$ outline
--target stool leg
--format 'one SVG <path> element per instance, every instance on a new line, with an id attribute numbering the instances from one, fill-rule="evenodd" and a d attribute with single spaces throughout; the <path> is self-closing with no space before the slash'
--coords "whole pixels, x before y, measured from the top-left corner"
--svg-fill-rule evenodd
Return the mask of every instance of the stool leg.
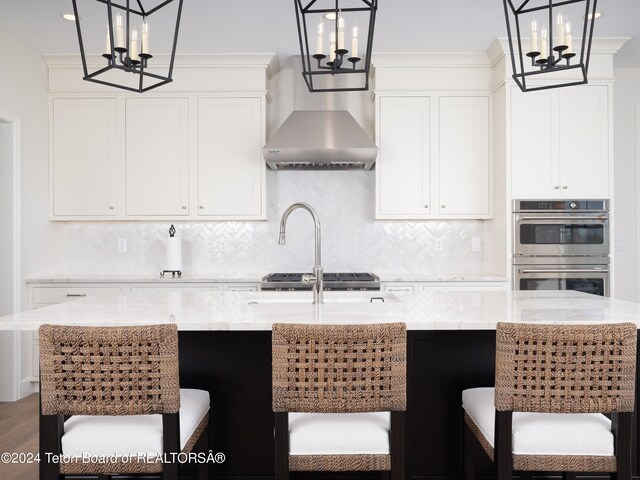
<path id="1" fill-rule="evenodd" d="M 473 435 L 466 422 L 463 417 L 463 476 L 464 480 L 474 480 L 475 476 L 475 459 L 473 453 Z"/>

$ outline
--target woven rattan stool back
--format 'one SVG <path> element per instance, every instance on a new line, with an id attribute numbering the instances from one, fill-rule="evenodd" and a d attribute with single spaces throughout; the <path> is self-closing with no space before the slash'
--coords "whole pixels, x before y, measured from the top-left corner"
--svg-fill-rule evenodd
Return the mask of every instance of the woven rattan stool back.
<path id="1" fill-rule="evenodd" d="M 85 327 L 44 325 L 39 328 L 40 344 L 40 363 L 41 409 L 43 415 L 124 415 L 176 413 L 180 407 L 177 325 L 160 325 L 125 327 Z"/>
<path id="2" fill-rule="evenodd" d="M 274 324 L 272 332 L 272 360 L 273 412 L 315 412 L 330 413 L 384 411 L 404 411 L 406 407 L 406 326 L 402 323 L 385 324 L 342 325 Z"/>
<path id="3" fill-rule="evenodd" d="M 587 325 L 554 325 L 499 323 L 496 332 L 496 367 L 495 406 L 498 411 L 508 411 L 563 413 L 630 412 L 634 410 L 637 336 L 637 327 L 630 323 Z"/>

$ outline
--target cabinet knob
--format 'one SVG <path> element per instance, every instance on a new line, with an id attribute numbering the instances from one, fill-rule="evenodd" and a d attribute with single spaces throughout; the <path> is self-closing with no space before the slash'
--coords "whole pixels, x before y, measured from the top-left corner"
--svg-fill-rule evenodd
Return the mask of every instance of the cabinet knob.
<path id="1" fill-rule="evenodd" d="M 184 210 L 185 210 L 188 208 L 185 206 L 180 207 Z"/>
<path id="2" fill-rule="evenodd" d="M 424 207 L 425 208 L 429 208 L 429 205 L 425 204 Z"/>
<path id="3" fill-rule="evenodd" d="M 116 208 L 113 206 L 109 206 L 110 211 L 111 210 L 114 210 Z"/>
<path id="4" fill-rule="evenodd" d="M 554 186 L 554 189 L 558 190 L 560 187 L 558 186 Z"/>
<path id="5" fill-rule="evenodd" d="M 446 205 L 441 205 L 441 208 L 446 208 Z"/>
<path id="6" fill-rule="evenodd" d="M 567 185 L 563 185 L 562 188 L 564 190 L 568 189 L 568 186 Z"/>
<path id="7" fill-rule="evenodd" d="M 203 210 L 201 209 L 204 209 L 204 206 L 200 205 L 199 208 L 199 209 Z"/>

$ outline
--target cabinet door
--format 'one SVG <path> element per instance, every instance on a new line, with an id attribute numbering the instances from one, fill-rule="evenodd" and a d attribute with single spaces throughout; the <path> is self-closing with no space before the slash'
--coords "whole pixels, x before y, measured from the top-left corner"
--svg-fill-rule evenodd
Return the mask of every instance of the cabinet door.
<path id="1" fill-rule="evenodd" d="M 430 97 L 382 97 L 379 101 L 379 108 L 377 132 L 377 143 L 380 149 L 376 166 L 377 189 L 376 218 L 422 218 L 430 213 Z"/>
<path id="2" fill-rule="evenodd" d="M 188 99 L 178 98 L 137 98 L 126 100 L 126 214 L 133 216 L 188 216 Z"/>
<path id="3" fill-rule="evenodd" d="M 560 194 L 560 187 L 557 144 L 559 140 L 557 106 L 557 93 L 546 91 L 522 93 L 517 87 L 512 87 L 511 94 L 511 148 L 512 170 L 512 197 L 543 196 L 541 197 L 556 196 Z"/>
<path id="4" fill-rule="evenodd" d="M 198 103 L 198 215 L 226 218 L 265 219 L 265 164 L 261 151 L 264 141 L 264 122 L 261 98 L 199 98 Z"/>
<path id="5" fill-rule="evenodd" d="M 587 86 L 564 89 L 560 94 L 560 170 L 561 188 L 563 195 L 574 197 L 607 197 L 609 181 L 608 111 L 607 86 Z"/>
<path id="6" fill-rule="evenodd" d="M 117 212 L 115 201 L 117 195 L 116 186 L 117 177 L 116 164 L 117 153 L 116 126 L 116 99 L 71 99 L 57 98 L 52 100 L 51 131 L 51 212 L 53 217 L 62 216 L 115 216 Z"/>
<path id="7" fill-rule="evenodd" d="M 468 215 L 481 216 L 490 214 L 489 123 L 489 102 L 487 97 L 439 97 L 439 140 L 438 144 L 439 188 L 439 198 L 438 207 L 440 215 Z"/>

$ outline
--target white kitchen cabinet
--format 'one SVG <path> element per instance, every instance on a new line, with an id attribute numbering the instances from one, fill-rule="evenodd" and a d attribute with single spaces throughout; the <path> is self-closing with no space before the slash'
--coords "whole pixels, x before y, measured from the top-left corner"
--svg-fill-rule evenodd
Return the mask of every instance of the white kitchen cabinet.
<path id="1" fill-rule="evenodd" d="M 381 285 L 381 290 L 388 292 L 413 292 L 419 290 L 419 284 L 417 284 L 406 282 L 395 282 L 391 283 L 387 282 L 383 282 Z"/>
<path id="2" fill-rule="evenodd" d="M 603 85 L 583 85 L 561 89 L 523 93 L 516 87 L 511 88 L 511 147 L 512 169 L 512 197 L 540 197 L 605 198 L 609 196 L 609 132 L 608 87 Z"/>
<path id="3" fill-rule="evenodd" d="M 491 218 L 490 141 L 489 96 L 437 95 L 426 95 L 412 96 L 381 95 L 377 105 L 377 142 L 380 150 L 376 166 L 376 219 L 434 219 L 457 218 Z"/>
<path id="4" fill-rule="evenodd" d="M 430 202 L 431 120 L 430 97 L 383 97 L 379 99 L 377 121 L 377 142 L 379 153 L 376 163 L 376 218 L 382 219 L 409 218 L 422 218 L 428 216 L 431 210 Z"/>
<path id="5" fill-rule="evenodd" d="M 198 98 L 197 160 L 198 182 L 197 198 L 198 205 L 197 216 L 202 217 L 218 218 L 265 219 L 265 163 L 260 149 L 265 142 L 265 121 L 263 99 L 254 97 L 252 98 Z"/>
<path id="6" fill-rule="evenodd" d="M 490 215 L 490 156 L 489 133 L 489 99 L 485 96 L 480 97 L 439 97 L 439 140 L 438 144 L 439 152 L 438 158 L 439 182 L 438 188 L 439 198 L 437 205 L 439 214 L 444 215 L 476 216 L 480 218 Z"/>
<path id="7" fill-rule="evenodd" d="M 125 154 L 126 212 L 127 216 L 165 216 L 177 217 L 189 215 L 189 105 L 188 98 L 127 98 L 126 103 L 126 150 Z"/>
<path id="8" fill-rule="evenodd" d="M 507 281 L 439 281 L 417 282 L 408 282 L 381 282 L 381 290 L 391 292 L 427 292 L 440 290 L 455 291 L 498 291 L 507 290 Z"/>
<path id="9" fill-rule="evenodd" d="M 57 286 L 49 284 L 30 284 L 28 294 L 28 305 L 29 309 L 41 308 L 46 306 L 76 299 L 91 297 L 107 294 L 117 294 L 121 292 L 121 287 L 118 285 L 96 285 L 98 284 L 84 285 L 76 284 L 61 286 Z M 39 374 L 39 339 L 38 332 L 36 329 L 33 333 L 30 345 L 30 350 L 28 370 L 28 376 L 32 382 L 37 382 Z"/>
<path id="10" fill-rule="evenodd" d="M 422 284 L 422 291 L 426 292 L 439 290 L 456 291 L 500 291 L 507 290 L 507 282 L 483 282 L 451 281 L 449 282 L 426 282 Z"/>
<path id="11" fill-rule="evenodd" d="M 116 98 L 56 98 L 51 101 L 50 111 L 50 217 L 65 217 L 69 218 L 82 217 L 112 217 L 118 215 L 117 194 L 117 117 Z"/>
<path id="12" fill-rule="evenodd" d="M 262 93 L 206 95 L 193 93 L 182 96 L 132 97 L 121 95 L 116 98 L 76 98 L 54 97 L 51 102 L 50 219 L 57 220 L 266 220 L 266 168 L 261 151 L 266 135 L 266 96 Z"/>

